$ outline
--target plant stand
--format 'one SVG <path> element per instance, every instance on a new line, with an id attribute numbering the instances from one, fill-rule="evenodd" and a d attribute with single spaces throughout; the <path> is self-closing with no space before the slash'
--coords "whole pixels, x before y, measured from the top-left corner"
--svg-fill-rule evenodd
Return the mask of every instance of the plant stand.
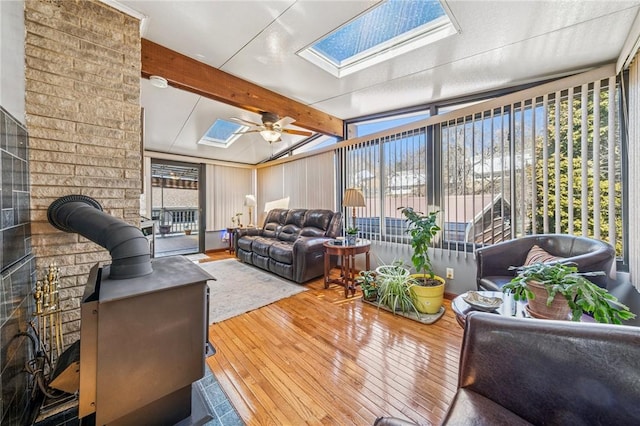
<path id="1" fill-rule="evenodd" d="M 407 318 L 424 324 L 431 324 L 435 322 L 442 317 L 445 311 L 445 307 L 441 306 L 440 310 L 434 314 L 420 314 L 419 316 L 414 312 L 393 312 L 388 306 L 379 304 L 377 301 L 368 301 L 363 298 L 362 297 L 362 301 L 369 304 L 393 314 Z"/>

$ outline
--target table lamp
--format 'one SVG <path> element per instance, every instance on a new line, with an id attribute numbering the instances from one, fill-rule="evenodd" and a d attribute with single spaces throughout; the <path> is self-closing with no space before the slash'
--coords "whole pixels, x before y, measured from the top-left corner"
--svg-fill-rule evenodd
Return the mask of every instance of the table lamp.
<path id="1" fill-rule="evenodd" d="M 343 207 L 352 207 L 352 227 L 356 229 L 356 207 L 364 207 L 366 206 L 363 193 L 359 189 L 355 188 L 349 188 L 345 190 L 343 201 Z"/>
<path id="2" fill-rule="evenodd" d="M 255 227 L 255 226 L 252 222 L 252 208 L 256 206 L 257 204 L 256 199 L 254 195 L 246 195 L 245 198 L 244 205 L 248 207 L 249 215 L 249 222 L 248 227 Z"/>

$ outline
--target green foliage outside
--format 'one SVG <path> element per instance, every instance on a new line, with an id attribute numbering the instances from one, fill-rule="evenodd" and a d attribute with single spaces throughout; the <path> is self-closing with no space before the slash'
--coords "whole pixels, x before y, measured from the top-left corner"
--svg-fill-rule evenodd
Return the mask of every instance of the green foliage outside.
<path id="1" fill-rule="evenodd" d="M 595 182 L 594 171 L 594 142 L 593 97 L 589 95 L 588 114 L 588 131 L 587 151 L 582 153 L 581 102 L 580 96 L 575 96 L 572 103 L 573 111 L 573 130 L 571 137 L 573 151 L 572 158 L 569 158 L 568 117 L 567 98 L 562 99 L 560 110 L 560 174 L 556 177 L 555 135 L 555 116 L 556 112 L 555 103 L 550 103 L 547 131 L 548 145 L 548 160 L 543 160 L 543 138 L 539 136 L 536 140 L 536 159 L 534 168 L 536 187 L 536 233 L 544 232 L 545 198 L 546 192 L 548 232 L 556 232 L 556 223 L 560 221 L 560 232 L 581 235 L 585 226 L 587 236 L 595 237 L 595 228 L 594 214 L 596 203 L 600 206 L 600 239 L 609 242 L 609 180 L 614 179 L 615 226 L 616 240 L 614 246 L 618 255 L 622 255 L 622 189 L 620 171 L 619 139 L 616 134 L 615 172 L 613 176 L 608 176 L 608 147 L 607 142 L 610 129 L 615 130 L 615 123 L 611 127 L 608 121 L 608 90 L 602 90 L 600 101 L 600 145 L 598 164 L 600 171 L 599 182 Z M 582 174 L 584 169 L 587 174 L 588 190 L 585 194 L 582 190 Z M 586 199 L 587 221 L 583 223 L 582 214 Z M 560 216 L 556 216 L 556 198 L 560 199 Z M 597 184 L 600 190 L 599 199 L 595 199 L 594 189 Z M 573 168 L 571 175 L 573 180 L 572 187 L 569 187 L 570 163 Z M 556 194 L 556 179 L 560 180 L 560 193 Z M 544 176 L 545 170 L 548 176 L 546 191 L 544 184 Z M 571 221 L 569 217 L 570 203 L 573 211 L 573 217 Z"/>

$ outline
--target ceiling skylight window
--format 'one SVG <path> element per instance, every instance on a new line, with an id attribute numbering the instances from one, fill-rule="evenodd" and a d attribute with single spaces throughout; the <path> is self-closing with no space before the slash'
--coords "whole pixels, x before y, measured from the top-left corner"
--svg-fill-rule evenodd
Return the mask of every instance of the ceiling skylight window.
<path id="1" fill-rule="evenodd" d="M 459 32 L 443 0 L 385 0 L 378 5 L 357 17 L 311 45 L 297 53 L 301 56 L 339 78 L 415 49 L 434 42 Z"/>
<path id="2" fill-rule="evenodd" d="M 238 133 L 248 129 L 248 127 L 243 125 L 223 120 L 217 119 L 211 127 L 207 131 L 198 143 L 201 144 L 218 147 L 225 148 L 229 147 L 237 139 L 242 135 L 238 134 Z"/>

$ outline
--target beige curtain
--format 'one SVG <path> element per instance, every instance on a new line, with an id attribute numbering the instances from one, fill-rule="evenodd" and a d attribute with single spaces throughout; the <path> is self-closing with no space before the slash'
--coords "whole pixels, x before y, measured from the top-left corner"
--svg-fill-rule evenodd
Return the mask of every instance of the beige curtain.
<path id="1" fill-rule="evenodd" d="M 207 189 L 206 200 L 207 231 L 213 231 L 222 230 L 232 226 L 231 218 L 238 213 L 242 213 L 241 218 L 241 222 L 245 225 L 249 224 L 248 211 L 248 207 L 244 206 L 245 196 L 249 194 L 255 195 L 254 176 L 253 170 L 246 168 L 229 167 L 225 166 L 208 164 L 206 168 Z M 255 207 L 252 214 L 256 214 Z M 255 224 L 255 216 L 253 220 Z"/>
<path id="2" fill-rule="evenodd" d="M 333 151 L 324 153 L 258 169 L 257 175 L 258 185 L 258 211 L 263 213 L 264 203 L 286 197 L 290 197 L 289 208 L 314 208 L 336 210 L 336 176 L 335 155 Z M 264 215 L 258 217 L 262 219 Z"/>

